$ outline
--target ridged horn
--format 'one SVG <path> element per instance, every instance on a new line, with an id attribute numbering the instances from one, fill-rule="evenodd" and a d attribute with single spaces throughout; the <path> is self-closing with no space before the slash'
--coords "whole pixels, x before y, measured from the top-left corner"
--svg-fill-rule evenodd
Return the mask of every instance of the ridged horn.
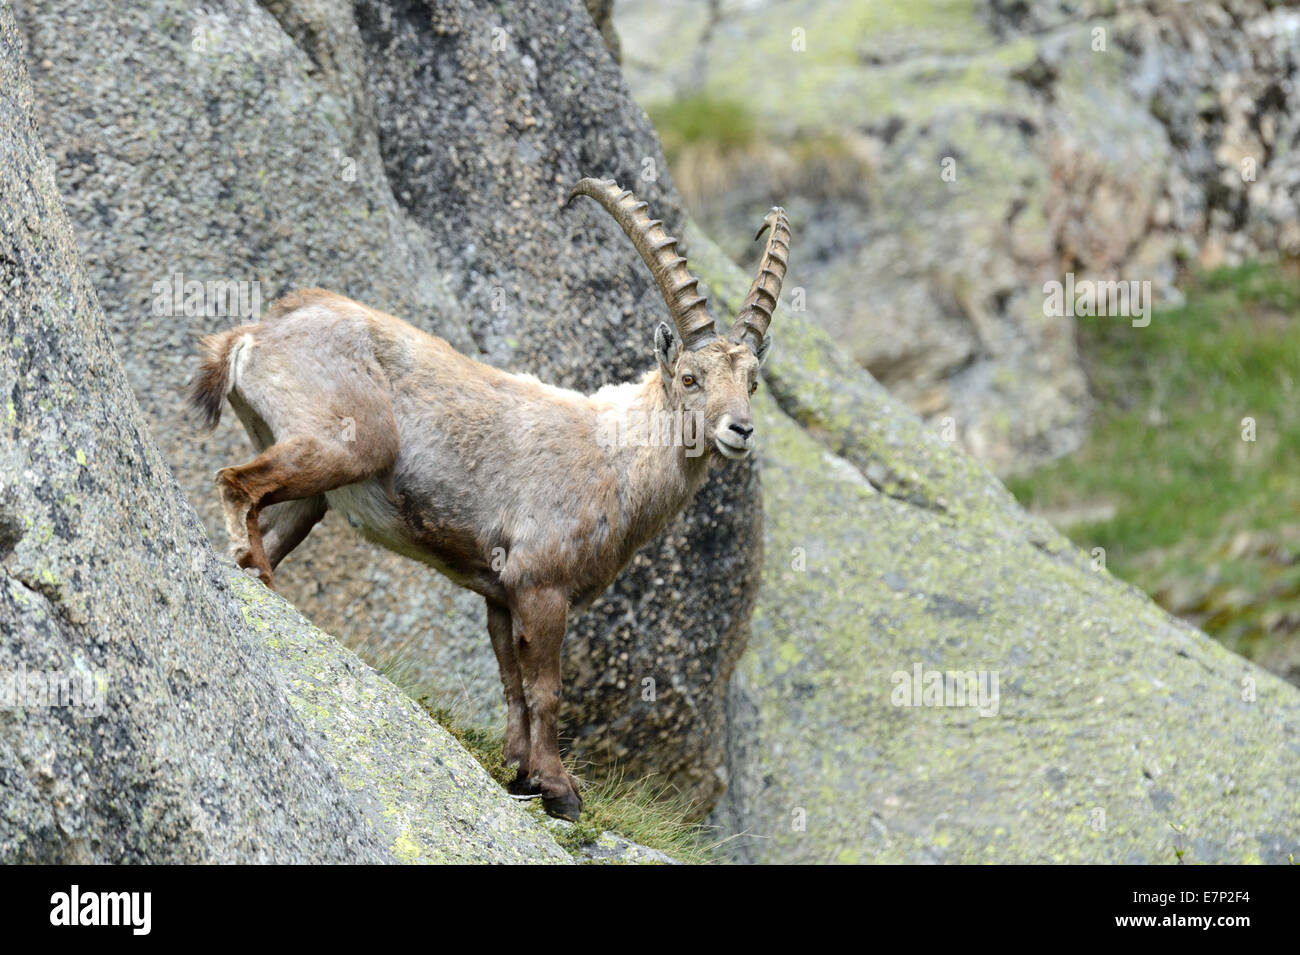
<path id="1" fill-rule="evenodd" d="M 790 240 L 789 224 L 784 208 L 774 206 L 765 217 L 763 225 L 755 236 L 756 242 L 766 230 L 771 230 L 760 263 L 757 275 L 743 304 L 729 336 L 731 340 L 748 345 L 756 354 L 765 337 L 776 306 L 787 269 Z"/>
<path id="2" fill-rule="evenodd" d="M 685 258 L 678 254 L 676 246 L 678 241 L 665 231 L 662 221 L 650 218 L 647 202 L 639 201 L 629 190 L 621 190 L 614 180 L 584 178 L 575 185 L 570 194 L 569 201 L 580 195 L 592 198 L 608 211 L 631 241 L 654 278 L 686 349 L 695 349 L 719 336 L 713 319 L 708 311 L 706 298 L 698 294 L 698 280 L 688 271 Z"/>

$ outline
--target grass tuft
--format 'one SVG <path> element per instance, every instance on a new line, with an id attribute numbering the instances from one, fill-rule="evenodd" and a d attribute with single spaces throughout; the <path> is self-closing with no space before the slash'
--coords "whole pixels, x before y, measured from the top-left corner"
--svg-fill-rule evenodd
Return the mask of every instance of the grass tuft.
<path id="1" fill-rule="evenodd" d="M 606 830 L 638 844 L 658 850 L 685 864 L 705 864 L 717 861 L 714 851 L 719 843 L 709 841 L 709 829 L 691 821 L 695 806 L 683 798 L 671 785 L 653 778 L 629 779 L 618 769 L 596 772 L 590 767 L 578 767 L 566 760 L 566 768 L 580 780 L 583 809 L 580 823 L 551 829 L 553 835 L 564 848 L 576 857 L 584 846 L 591 844 Z M 449 731 L 503 788 L 515 777 L 515 770 L 506 767 L 503 757 L 503 733 L 479 727 L 466 720 L 462 709 L 455 703 L 425 695 L 417 701 L 436 721 Z M 525 803 L 529 810 L 544 817 L 540 799 Z"/>

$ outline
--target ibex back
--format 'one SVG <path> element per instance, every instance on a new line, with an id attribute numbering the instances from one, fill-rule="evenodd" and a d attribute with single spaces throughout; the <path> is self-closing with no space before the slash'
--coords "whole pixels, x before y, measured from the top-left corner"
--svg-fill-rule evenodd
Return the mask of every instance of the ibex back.
<path id="1" fill-rule="evenodd" d="M 771 230 L 754 284 L 728 336 L 721 337 L 673 239 L 633 196 L 611 182 L 584 178 L 569 197 L 591 196 L 617 220 L 655 278 L 676 326 L 660 325 L 653 336 L 657 366 L 638 382 L 605 387 L 588 396 L 477 362 L 456 352 L 447 342 L 342 296 L 319 290 L 298 291 L 273 304 L 263 322 L 209 335 L 191 399 L 212 428 L 228 399 L 260 454 L 247 463 L 217 471 L 217 481 L 235 559 L 271 587 L 274 568 L 332 508 L 372 541 L 428 564 L 486 599 L 488 629 L 509 707 L 504 758 L 518 769 L 511 794 L 542 797 L 550 814 L 577 819 L 582 805 L 574 781 L 562 766 L 557 739 L 561 647 L 569 610 L 582 608 L 607 588 L 634 553 L 680 512 L 704 483 L 709 466 L 749 456 L 755 444 L 750 402 L 770 341 L 767 332 L 786 269 L 790 230 L 783 210 L 772 209 L 763 227 Z"/>

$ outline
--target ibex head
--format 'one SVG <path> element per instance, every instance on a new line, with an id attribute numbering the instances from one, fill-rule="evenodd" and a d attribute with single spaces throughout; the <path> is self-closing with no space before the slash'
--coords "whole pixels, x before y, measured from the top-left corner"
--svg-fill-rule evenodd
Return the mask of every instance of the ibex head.
<path id="1" fill-rule="evenodd" d="M 771 339 L 767 332 L 786 271 L 790 237 L 789 226 L 784 210 L 778 207 L 769 212 L 755 239 L 771 228 L 758 273 L 727 337 L 720 336 L 703 296 L 698 294 L 698 279 L 692 276 L 677 249 L 677 241 L 664 230 L 662 222 L 649 217 L 647 202 L 639 201 L 630 191 L 620 190 L 614 181 L 585 178 L 572 189 L 570 200 L 581 194 L 595 199 L 615 218 L 634 245 L 653 276 L 668 307 L 675 329 L 662 322 L 654 334 L 654 348 L 670 407 L 693 418 L 701 426 L 701 436 L 722 459 L 742 459 L 753 453 L 755 428 L 749 401 L 758 385 L 758 371 L 770 349 Z"/>

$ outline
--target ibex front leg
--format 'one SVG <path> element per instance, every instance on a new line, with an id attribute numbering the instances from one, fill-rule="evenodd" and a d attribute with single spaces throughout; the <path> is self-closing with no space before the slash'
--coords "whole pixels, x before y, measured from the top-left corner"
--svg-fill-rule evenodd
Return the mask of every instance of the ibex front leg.
<path id="1" fill-rule="evenodd" d="M 551 815 L 576 821 L 580 815 L 581 801 L 574 781 L 564 769 L 558 749 L 558 710 L 561 692 L 560 664 L 567 619 L 567 598 L 562 591 L 551 589 L 531 589 L 515 593 L 512 605 L 516 651 L 521 670 L 524 698 L 529 717 L 530 737 L 530 782 L 540 788 L 546 810 Z"/>

